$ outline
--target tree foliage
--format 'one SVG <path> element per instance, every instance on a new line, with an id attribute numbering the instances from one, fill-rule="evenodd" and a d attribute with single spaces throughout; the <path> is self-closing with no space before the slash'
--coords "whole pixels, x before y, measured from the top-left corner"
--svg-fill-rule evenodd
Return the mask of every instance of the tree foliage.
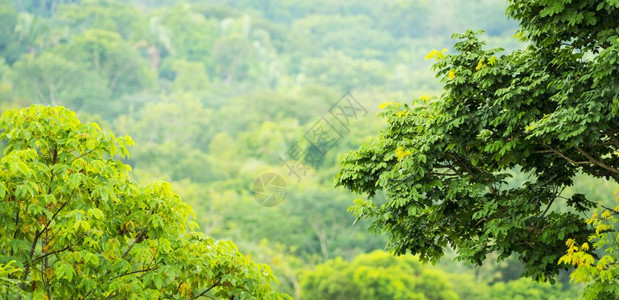
<path id="1" fill-rule="evenodd" d="M 386 235 L 366 235 L 369 222 L 361 220 L 353 224 L 354 216 L 345 212 L 353 195 L 345 189 L 331 189 L 329 182 L 338 168 L 338 154 L 358 148 L 364 138 L 384 127 L 384 120 L 365 116 L 354 121 L 325 156 L 304 158 L 308 170 L 300 182 L 282 164 L 281 157 L 299 149 L 317 154 L 304 135 L 322 117 L 329 116 L 346 88 L 373 115 L 381 100 L 437 92 L 441 84 L 432 78 L 431 64 L 422 58 L 431 47 L 451 47 L 450 34 L 465 27 L 488 28 L 482 38 L 490 44 L 512 49 L 525 47 L 511 36 L 517 24 L 504 18 L 505 0 L 442 0 L 439 10 L 433 1 L 381 0 L 302 0 L 235 1 L 221 0 L 194 0 L 182 2 L 167 0 L 0 0 L 0 111 L 35 104 L 57 104 L 75 111 L 82 122 L 90 121 L 120 136 L 127 134 L 136 139 L 130 158 L 121 160 L 133 168 L 129 176 L 140 184 L 166 179 L 183 200 L 194 208 L 201 231 L 216 239 L 231 239 L 253 261 L 267 263 L 280 280 L 277 289 L 300 298 L 300 274 L 338 256 L 349 262 L 362 253 L 384 248 Z M 548 295 L 531 282 L 513 283 L 523 268 L 516 258 L 493 263 L 496 254 L 489 255 L 479 269 L 454 260 L 451 250 L 436 268 L 444 270 L 461 300 L 488 294 L 499 283 L 528 290 L 518 294 L 506 287 L 507 295 Z M 256 203 L 249 188 L 261 172 L 279 172 L 288 181 L 286 200 L 279 207 L 263 208 Z M 603 202 L 616 186 L 580 173 L 564 193 L 569 196 L 574 191 L 587 195 L 587 199 Z M 3 261 L 1 274 L 0 293 L 20 284 L 17 272 L 23 272 L 23 265 Z M 529 175 L 511 169 L 510 185 L 526 181 Z M 548 288 L 565 297 L 574 292 L 556 285 Z M 563 201 L 554 201 L 558 211 L 569 210 Z M 383 202 L 382 193 L 373 200 Z M 570 280 L 563 273 L 559 281 Z"/>
<path id="2" fill-rule="evenodd" d="M 619 293 L 619 270 L 616 263 L 619 259 L 617 244 L 619 240 L 616 230 L 619 219 L 616 217 L 619 213 L 619 205 L 610 208 L 600 204 L 593 214 L 586 222 L 590 224 L 594 227 L 595 232 L 588 237 L 586 241 L 578 241 L 570 238 L 566 241 L 567 251 L 559 260 L 559 264 L 563 264 L 572 265 L 576 268 L 570 277 L 573 282 L 579 282 L 590 283 L 585 290 L 584 295 L 586 299 L 615 298 Z M 615 200 L 619 203 L 619 196 Z"/>
<path id="3" fill-rule="evenodd" d="M 315 270 L 307 272 L 302 278 L 303 299 L 309 299 L 420 299 L 449 300 L 458 298 L 447 279 L 446 274 L 439 270 L 426 268 L 416 259 L 410 256 L 400 257 L 394 257 L 387 252 L 376 251 L 371 253 L 360 255 L 351 262 L 347 262 L 341 259 L 330 260 L 321 265 L 317 266 Z"/>
<path id="4" fill-rule="evenodd" d="M 434 50 L 426 58 L 436 60 L 434 69 L 444 85 L 444 93 L 438 98 L 422 97 L 409 103 L 386 102 L 380 115 L 388 121 L 387 127 L 357 150 L 343 157 L 342 170 L 335 176 L 337 184 L 372 197 L 383 190 L 387 201 L 358 200 L 351 209 L 357 217 L 374 219 L 373 228 L 390 234 L 389 247 L 397 254 L 414 253 L 426 261 L 441 258 L 446 247 L 456 248 L 460 258 L 480 265 L 489 253 L 497 252 L 501 260 L 515 253 L 525 265 L 524 275 L 540 280 L 551 280 L 565 266 L 556 264 L 563 253 L 566 238 L 584 240 L 591 232 L 581 214 L 596 205 L 580 193 L 566 199 L 561 192 L 572 184 L 577 173 L 619 181 L 618 137 L 619 71 L 618 57 L 619 49 L 619 4 L 615 1 L 510 1 L 507 14 L 521 23 L 520 38 L 529 43 L 528 48 L 501 55 L 503 49 L 486 50 L 474 31 L 454 35 L 456 55 Z M 516 167 L 529 176 L 520 186 L 509 186 L 506 180 Z M 553 211 L 552 204 L 563 201 L 570 210 Z"/>
<path id="5" fill-rule="evenodd" d="M 0 167 L 0 260 L 1 287 L 6 296 L 16 296 L 23 291 L 37 298 L 65 298 L 78 297 L 86 299 L 115 298 L 135 299 L 154 298 L 195 298 L 203 295 L 260 299 L 277 298 L 277 294 L 271 290 L 271 283 L 274 279 L 269 268 L 252 262 L 241 254 L 232 242 L 218 241 L 193 230 L 197 225 L 190 219 L 193 214 L 191 207 L 180 199 L 165 182 L 157 182 L 144 186 L 138 185 L 129 179 L 130 167 L 119 159 L 128 157 L 127 147 L 133 143 L 129 137 L 117 137 L 100 129 L 96 123 L 81 124 L 73 112 L 60 107 L 32 106 L 26 109 L 5 111 L 0 120 L 0 139 L 3 145 Z"/>

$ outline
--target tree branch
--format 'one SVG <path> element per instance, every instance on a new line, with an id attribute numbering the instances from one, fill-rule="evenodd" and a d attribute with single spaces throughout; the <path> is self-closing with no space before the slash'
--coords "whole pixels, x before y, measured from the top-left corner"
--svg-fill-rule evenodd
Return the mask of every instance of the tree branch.
<path id="1" fill-rule="evenodd" d="M 38 240 L 41 235 L 43 231 L 37 231 L 36 230 L 34 239 L 31 247 L 29 256 L 31 261 L 26 263 L 24 267 L 24 272 L 22 277 L 22 281 L 26 281 L 28 277 L 30 271 L 31 263 L 34 262 L 32 259 Z M 24 282 L 20 283 L 20 287 L 23 291 L 23 286 Z"/>
<path id="2" fill-rule="evenodd" d="M 579 152 L 588 159 L 594 164 L 602 168 L 615 174 L 619 174 L 619 170 L 608 165 L 603 162 L 603 161 L 595 159 L 595 158 L 578 146 L 575 146 L 576 150 Z"/>
<path id="3" fill-rule="evenodd" d="M 114 279 L 130 275 L 140 273 L 156 270 L 159 268 L 157 267 L 150 267 L 152 268 L 148 268 L 140 270 L 133 271 L 118 275 L 110 279 L 110 280 L 114 280 Z"/>
<path id="4" fill-rule="evenodd" d="M 47 253 L 36 258 L 31 262 L 35 263 L 34 262 L 40 259 L 42 259 L 47 257 L 70 249 L 71 246 L 69 245 L 62 249 Z"/>
<path id="5" fill-rule="evenodd" d="M 570 158 L 561 152 L 555 149 L 550 146 L 546 146 L 550 149 L 549 150 L 545 150 L 533 151 L 533 153 L 538 154 L 543 154 L 552 153 L 556 154 L 567 161 L 573 165 L 578 166 L 592 164 L 592 162 L 590 161 L 577 161 Z"/>
<path id="6" fill-rule="evenodd" d="M 195 297 L 192 299 L 196 299 L 203 296 L 208 292 L 217 286 L 218 286 L 221 281 L 221 277 L 214 285 L 206 289 L 206 290 L 199 294 Z"/>
<path id="7" fill-rule="evenodd" d="M 138 241 L 142 236 L 148 229 L 148 224 L 135 238 L 132 243 L 129 247 L 123 254 L 121 257 L 122 258 L 124 258 L 135 245 L 136 243 L 137 245 Z"/>

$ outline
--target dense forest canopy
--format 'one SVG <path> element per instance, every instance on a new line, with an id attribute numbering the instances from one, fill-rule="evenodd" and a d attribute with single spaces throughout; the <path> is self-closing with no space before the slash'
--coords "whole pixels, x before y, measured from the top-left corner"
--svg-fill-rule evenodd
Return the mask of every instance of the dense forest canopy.
<path id="1" fill-rule="evenodd" d="M 1 177 L 0 297 L 29 296 L 141 297 L 176 297 L 180 298 L 207 297 L 326 299 L 580 299 L 584 285 L 570 281 L 570 264 L 604 256 L 581 247 L 586 242 L 609 246 L 615 235 L 605 235 L 614 220 L 596 206 L 615 207 L 612 194 L 618 185 L 597 167 L 571 164 L 546 152 L 531 165 L 518 163 L 526 151 L 551 151 L 532 147 L 542 141 L 569 157 L 581 159 L 571 146 L 595 142 L 600 123 L 616 131 L 616 111 L 609 105 L 586 106 L 596 99 L 616 99 L 616 57 L 617 13 L 617 1 L 536 1 L 536 6 L 524 1 L 474 0 L 307 1 L 33 0 L 0 0 L 0 43 Z M 423 245 L 414 255 L 394 256 L 384 250 L 399 230 L 381 232 L 381 225 L 398 219 L 398 208 L 357 220 L 364 197 L 332 185 L 342 163 L 349 173 L 352 160 L 341 155 L 366 144 L 383 129 L 389 140 L 408 142 L 400 136 L 435 122 L 428 114 L 446 106 L 459 108 L 452 121 L 467 125 L 449 133 L 463 138 L 449 150 L 459 155 L 485 149 L 473 157 L 488 174 L 462 179 L 456 194 L 473 199 L 493 184 L 510 199 L 525 199 L 535 192 L 545 198 L 535 205 L 509 207 L 529 218 L 541 208 L 544 215 L 559 220 L 548 247 L 534 248 L 546 254 L 551 247 L 554 259 L 540 262 L 525 249 L 530 261 L 519 261 L 520 250 L 474 239 L 448 245 L 439 239 Z M 506 136 L 499 136 L 495 127 L 509 126 L 510 119 L 495 124 L 491 119 L 543 87 L 555 90 L 554 105 L 522 104 L 526 112 Z M 61 179 L 49 180 L 50 169 L 59 168 L 88 149 L 99 149 L 81 158 L 97 168 L 79 188 Z M 285 181 L 285 197 L 280 205 L 265 207 L 256 202 L 252 185 L 264 173 L 277 174 Z M 145 205 L 152 197 L 174 207 L 162 213 L 163 223 L 145 238 L 139 231 L 150 218 L 142 214 L 129 224 L 131 205 Z M 375 172 L 403 162 L 410 171 L 419 153 L 395 142 L 383 149 L 389 158 Z M 324 119 L 338 127 L 337 142 L 319 151 L 306 136 Z M 373 193 L 373 203 L 390 207 L 395 195 L 412 196 L 411 190 L 391 188 L 399 175 L 392 172 Z M 343 125 L 333 118 L 333 106 L 349 94 L 365 112 Z M 507 219 L 506 227 L 496 226 L 493 238 L 509 236 L 514 246 L 528 236 L 513 234 L 521 225 L 537 227 L 526 219 Z M 69 236 L 95 235 L 99 243 L 72 245 L 72 240 L 59 240 L 43 250 L 53 239 L 41 236 L 57 225 Z M 97 206 L 85 189 L 115 192 L 108 198 L 136 198 L 125 207 Z M 66 143 L 61 136 L 76 136 L 59 164 L 39 143 Z M 56 221 L 53 215 L 73 188 L 81 191 L 80 200 Z M 304 169 L 300 178 L 285 167 L 292 150 L 313 156 L 293 162 Z M 460 118 L 498 91 L 502 91 L 502 102 L 490 103 L 475 116 Z M 478 236 L 478 230 L 448 210 L 439 213 L 454 216 L 448 225 L 473 228 L 468 236 Z M 171 243 L 175 252 L 153 255 L 154 243 Z M 594 155 L 617 169 L 616 157 L 598 151 Z M 588 283 L 593 269 L 577 268 L 576 277 Z M 470 243 L 465 261 L 454 260 L 462 243 Z M 426 207 L 407 206 L 413 217 L 430 213 Z M 538 69 L 553 64 L 553 59 L 565 59 L 562 70 Z M 535 282 L 521 275 L 558 280 L 555 285 Z M 475 223 L 504 208 L 490 205 Z M 587 99 L 581 110 L 573 111 L 574 95 Z M 452 41 L 451 35 L 469 30 L 486 30 L 480 34 L 467 33 Z M 131 136 L 136 145 L 117 145 L 125 135 Z M 443 256 L 434 266 L 421 263 L 425 258 Z M 550 196 L 560 192 L 562 199 L 549 206 Z M 429 148 L 442 150 L 454 141 Z M 92 145 L 97 136 L 108 144 Z M 440 184 L 428 179 L 423 188 Z M 556 128 L 569 132 L 563 140 Z M 458 238 L 459 228 L 447 233 Z M 402 244 L 401 255 L 412 248 Z M 467 186 L 479 187 L 475 196 Z M 106 246 L 116 236 L 119 244 Z M 554 47 L 564 52 L 544 52 Z M 567 217 L 573 226 L 562 226 Z M 518 79 L 528 88 L 513 84 Z M 130 247 L 136 241 L 145 247 Z M 574 67 L 582 71 L 572 77 Z M 453 179 L 434 178 L 444 183 Z"/>

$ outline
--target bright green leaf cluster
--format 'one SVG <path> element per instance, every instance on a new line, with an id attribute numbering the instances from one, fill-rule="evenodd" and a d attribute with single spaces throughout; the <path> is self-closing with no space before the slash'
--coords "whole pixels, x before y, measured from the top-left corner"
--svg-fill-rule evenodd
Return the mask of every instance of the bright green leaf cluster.
<path id="1" fill-rule="evenodd" d="M 1 288 L 11 295 L 26 293 L 36 298 L 59 299 L 71 298 L 92 299 L 114 298 L 127 299 L 152 299 L 159 298 L 190 299 L 205 295 L 213 297 L 235 297 L 243 299 L 264 299 L 281 297 L 270 288 L 275 279 L 267 266 L 254 263 L 240 253 L 234 244 L 228 241 L 217 241 L 191 229 L 189 220 L 193 214 L 192 209 L 175 194 L 168 183 L 157 182 L 142 187 L 129 179 L 130 167 L 119 160 L 129 155 L 127 147 L 133 143 L 129 137 L 118 138 L 94 124 L 81 124 L 73 112 L 60 107 L 32 106 L 24 109 L 6 111 L 0 119 L 0 140 L 2 144 L 2 156 L 0 162 L 0 270 Z"/>
<path id="2" fill-rule="evenodd" d="M 611 209 L 603 206 L 598 207 L 594 214 L 586 221 L 594 227 L 594 232 L 589 236 L 586 242 L 579 244 L 573 239 L 568 239 L 566 245 L 568 248 L 566 254 L 561 257 L 557 263 L 571 265 L 577 268 L 570 275 L 571 281 L 578 282 L 590 283 L 587 287 L 584 295 L 586 299 L 614 298 L 619 292 L 619 268 L 617 268 L 617 262 L 619 259 L 619 253 L 617 247 L 619 240 L 619 236 L 616 232 L 616 227 L 619 220 L 617 216 L 619 213 L 619 205 Z M 619 203 L 619 196 L 615 200 Z"/>
<path id="3" fill-rule="evenodd" d="M 425 267 L 415 258 L 411 256 L 395 257 L 384 251 L 375 251 L 371 253 L 360 255 L 351 262 L 347 262 L 340 258 L 328 261 L 305 273 L 302 277 L 301 284 L 303 290 L 302 299 L 417 299 L 454 300 L 459 298 L 454 291 L 445 273 L 439 270 Z"/>

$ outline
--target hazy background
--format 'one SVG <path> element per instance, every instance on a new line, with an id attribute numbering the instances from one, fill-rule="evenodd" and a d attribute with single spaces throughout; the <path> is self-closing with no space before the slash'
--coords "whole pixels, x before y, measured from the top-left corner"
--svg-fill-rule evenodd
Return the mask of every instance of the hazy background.
<path id="1" fill-rule="evenodd" d="M 279 289 L 297 298 L 314 299 L 558 299 L 578 298 L 580 287 L 569 285 L 564 273 L 558 285 L 540 285 L 519 277 L 522 267 L 513 259 L 498 263 L 492 258 L 480 269 L 453 260 L 451 252 L 436 266 L 419 264 L 414 257 L 394 258 L 384 253 L 385 236 L 368 234 L 366 223 L 356 223 L 347 210 L 357 196 L 332 187 L 331 179 L 337 169 L 337 156 L 359 146 L 365 137 L 376 134 L 383 124 L 376 116 L 379 103 L 441 93 L 440 87 L 424 57 L 431 49 L 451 48 L 450 34 L 471 28 L 486 30 L 484 38 L 489 47 L 503 47 L 509 50 L 525 47 L 512 38 L 518 25 L 504 16 L 506 4 L 499 0 L 386 1 L 269 0 L 263 1 L 124 1 L 0 0 L 0 110 L 38 103 L 66 106 L 77 112 L 83 122 L 95 122 L 118 135 L 131 135 L 136 142 L 129 162 L 138 181 L 169 180 L 183 199 L 193 205 L 202 230 L 218 239 L 231 239 L 255 260 L 269 264 L 280 280 Z M 289 175 L 280 160 L 296 141 L 303 141 L 303 133 L 326 113 L 347 91 L 370 112 L 352 123 L 343 139 L 305 173 L 301 180 Z M 255 203 L 250 188 L 258 174 L 271 171 L 286 177 L 287 193 L 284 203 L 271 209 Z M 593 201 L 607 201 L 615 187 L 608 183 L 581 177 L 574 189 L 589 195 Z M 524 176 L 515 171 L 514 183 Z"/>

